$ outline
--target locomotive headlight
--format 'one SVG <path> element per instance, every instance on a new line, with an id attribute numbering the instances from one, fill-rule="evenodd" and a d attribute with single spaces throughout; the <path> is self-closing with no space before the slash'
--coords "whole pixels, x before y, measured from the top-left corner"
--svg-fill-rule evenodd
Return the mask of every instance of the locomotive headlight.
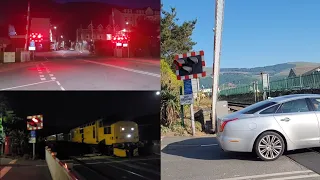
<path id="1" fill-rule="evenodd" d="M 131 134 L 128 134 L 127 137 L 130 138 L 131 138 Z"/>
<path id="2" fill-rule="evenodd" d="M 131 128 L 132 132 L 134 129 L 135 128 Z"/>
<path id="3" fill-rule="evenodd" d="M 126 128 L 121 128 L 122 131 L 126 130 L 124 129 Z"/>

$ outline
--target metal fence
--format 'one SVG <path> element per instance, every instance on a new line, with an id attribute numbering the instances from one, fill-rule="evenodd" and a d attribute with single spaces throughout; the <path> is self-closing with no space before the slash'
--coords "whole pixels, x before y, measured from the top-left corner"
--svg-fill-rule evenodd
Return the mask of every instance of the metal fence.
<path id="1" fill-rule="evenodd" d="M 313 74 L 294 77 L 292 78 L 286 78 L 281 80 L 271 81 L 270 84 L 270 90 L 271 92 L 278 91 L 288 91 L 292 90 L 311 89 L 320 89 L 320 72 L 314 72 Z M 251 85 L 245 85 L 230 89 L 225 89 L 220 91 L 219 95 L 228 96 L 228 95 L 245 94 L 250 93 L 254 91 L 253 84 Z M 259 82 L 258 85 L 258 92 L 262 92 L 263 88 L 261 82 Z"/>

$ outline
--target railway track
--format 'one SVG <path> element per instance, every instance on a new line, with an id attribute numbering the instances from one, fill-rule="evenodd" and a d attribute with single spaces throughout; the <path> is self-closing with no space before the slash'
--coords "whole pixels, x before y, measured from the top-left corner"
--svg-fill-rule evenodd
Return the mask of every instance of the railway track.
<path id="1" fill-rule="evenodd" d="M 120 180 L 124 179 L 137 180 L 160 180 L 160 155 L 153 155 L 149 156 L 143 157 L 125 158 L 122 158 L 106 156 L 98 156 L 84 157 L 80 156 L 76 157 L 74 156 L 70 158 L 74 163 L 73 169 L 80 178 L 85 180 L 87 179 L 104 180 Z"/>

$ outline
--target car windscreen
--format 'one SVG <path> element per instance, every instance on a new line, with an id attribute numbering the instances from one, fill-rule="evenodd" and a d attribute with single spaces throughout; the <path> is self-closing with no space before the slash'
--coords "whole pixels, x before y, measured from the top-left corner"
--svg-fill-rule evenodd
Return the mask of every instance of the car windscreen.
<path id="1" fill-rule="evenodd" d="M 263 102 L 256 103 L 245 108 L 239 111 L 239 113 L 246 114 L 253 114 L 259 111 L 272 105 L 276 104 L 275 102 L 271 101 L 261 101 Z"/>

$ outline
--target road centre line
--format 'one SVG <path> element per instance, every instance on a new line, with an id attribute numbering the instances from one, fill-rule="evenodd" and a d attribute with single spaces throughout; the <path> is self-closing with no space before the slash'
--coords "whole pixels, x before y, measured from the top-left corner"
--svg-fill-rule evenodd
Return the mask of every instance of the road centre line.
<path id="1" fill-rule="evenodd" d="M 306 170 L 304 171 L 300 171 L 284 172 L 280 173 L 264 174 L 259 175 L 245 176 L 232 178 L 218 179 L 221 180 L 245 180 L 255 178 L 262 178 L 275 176 L 288 175 L 298 174 L 305 173 L 314 173 L 314 172 L 310 170 Z M 284 178 L 281 178 L 278 180 L 282 179 Z M 276 180 L 278 179 L 274 179 L 272 180 Z"/>
<path id="2" fill-rule="evenodd" d="M 119 69 L 128 71 L 137 73 L 151 76 L 158 77 L 160 78 L 160 74 L 157 74 L 144 71 L 137 70 L 133 69 L 127 68 L 122 67 L 109 64 L 106 64 L 92 61 L 86 60 L 81 60 L 87 62 L 101 65 L 109 67 L 111 67 Z"/>
<path id="3" fill-rule="evenodd" d="M 53 80 L 49 80 L 47 81 L 43 81 L 29 84 L 18 86 L 12 87 L 1 89 L 0 90 L 1 91 L 15 89 L 19 88 L 24 87 L 35 85 L 45 83 L 55 81 Z"/>

